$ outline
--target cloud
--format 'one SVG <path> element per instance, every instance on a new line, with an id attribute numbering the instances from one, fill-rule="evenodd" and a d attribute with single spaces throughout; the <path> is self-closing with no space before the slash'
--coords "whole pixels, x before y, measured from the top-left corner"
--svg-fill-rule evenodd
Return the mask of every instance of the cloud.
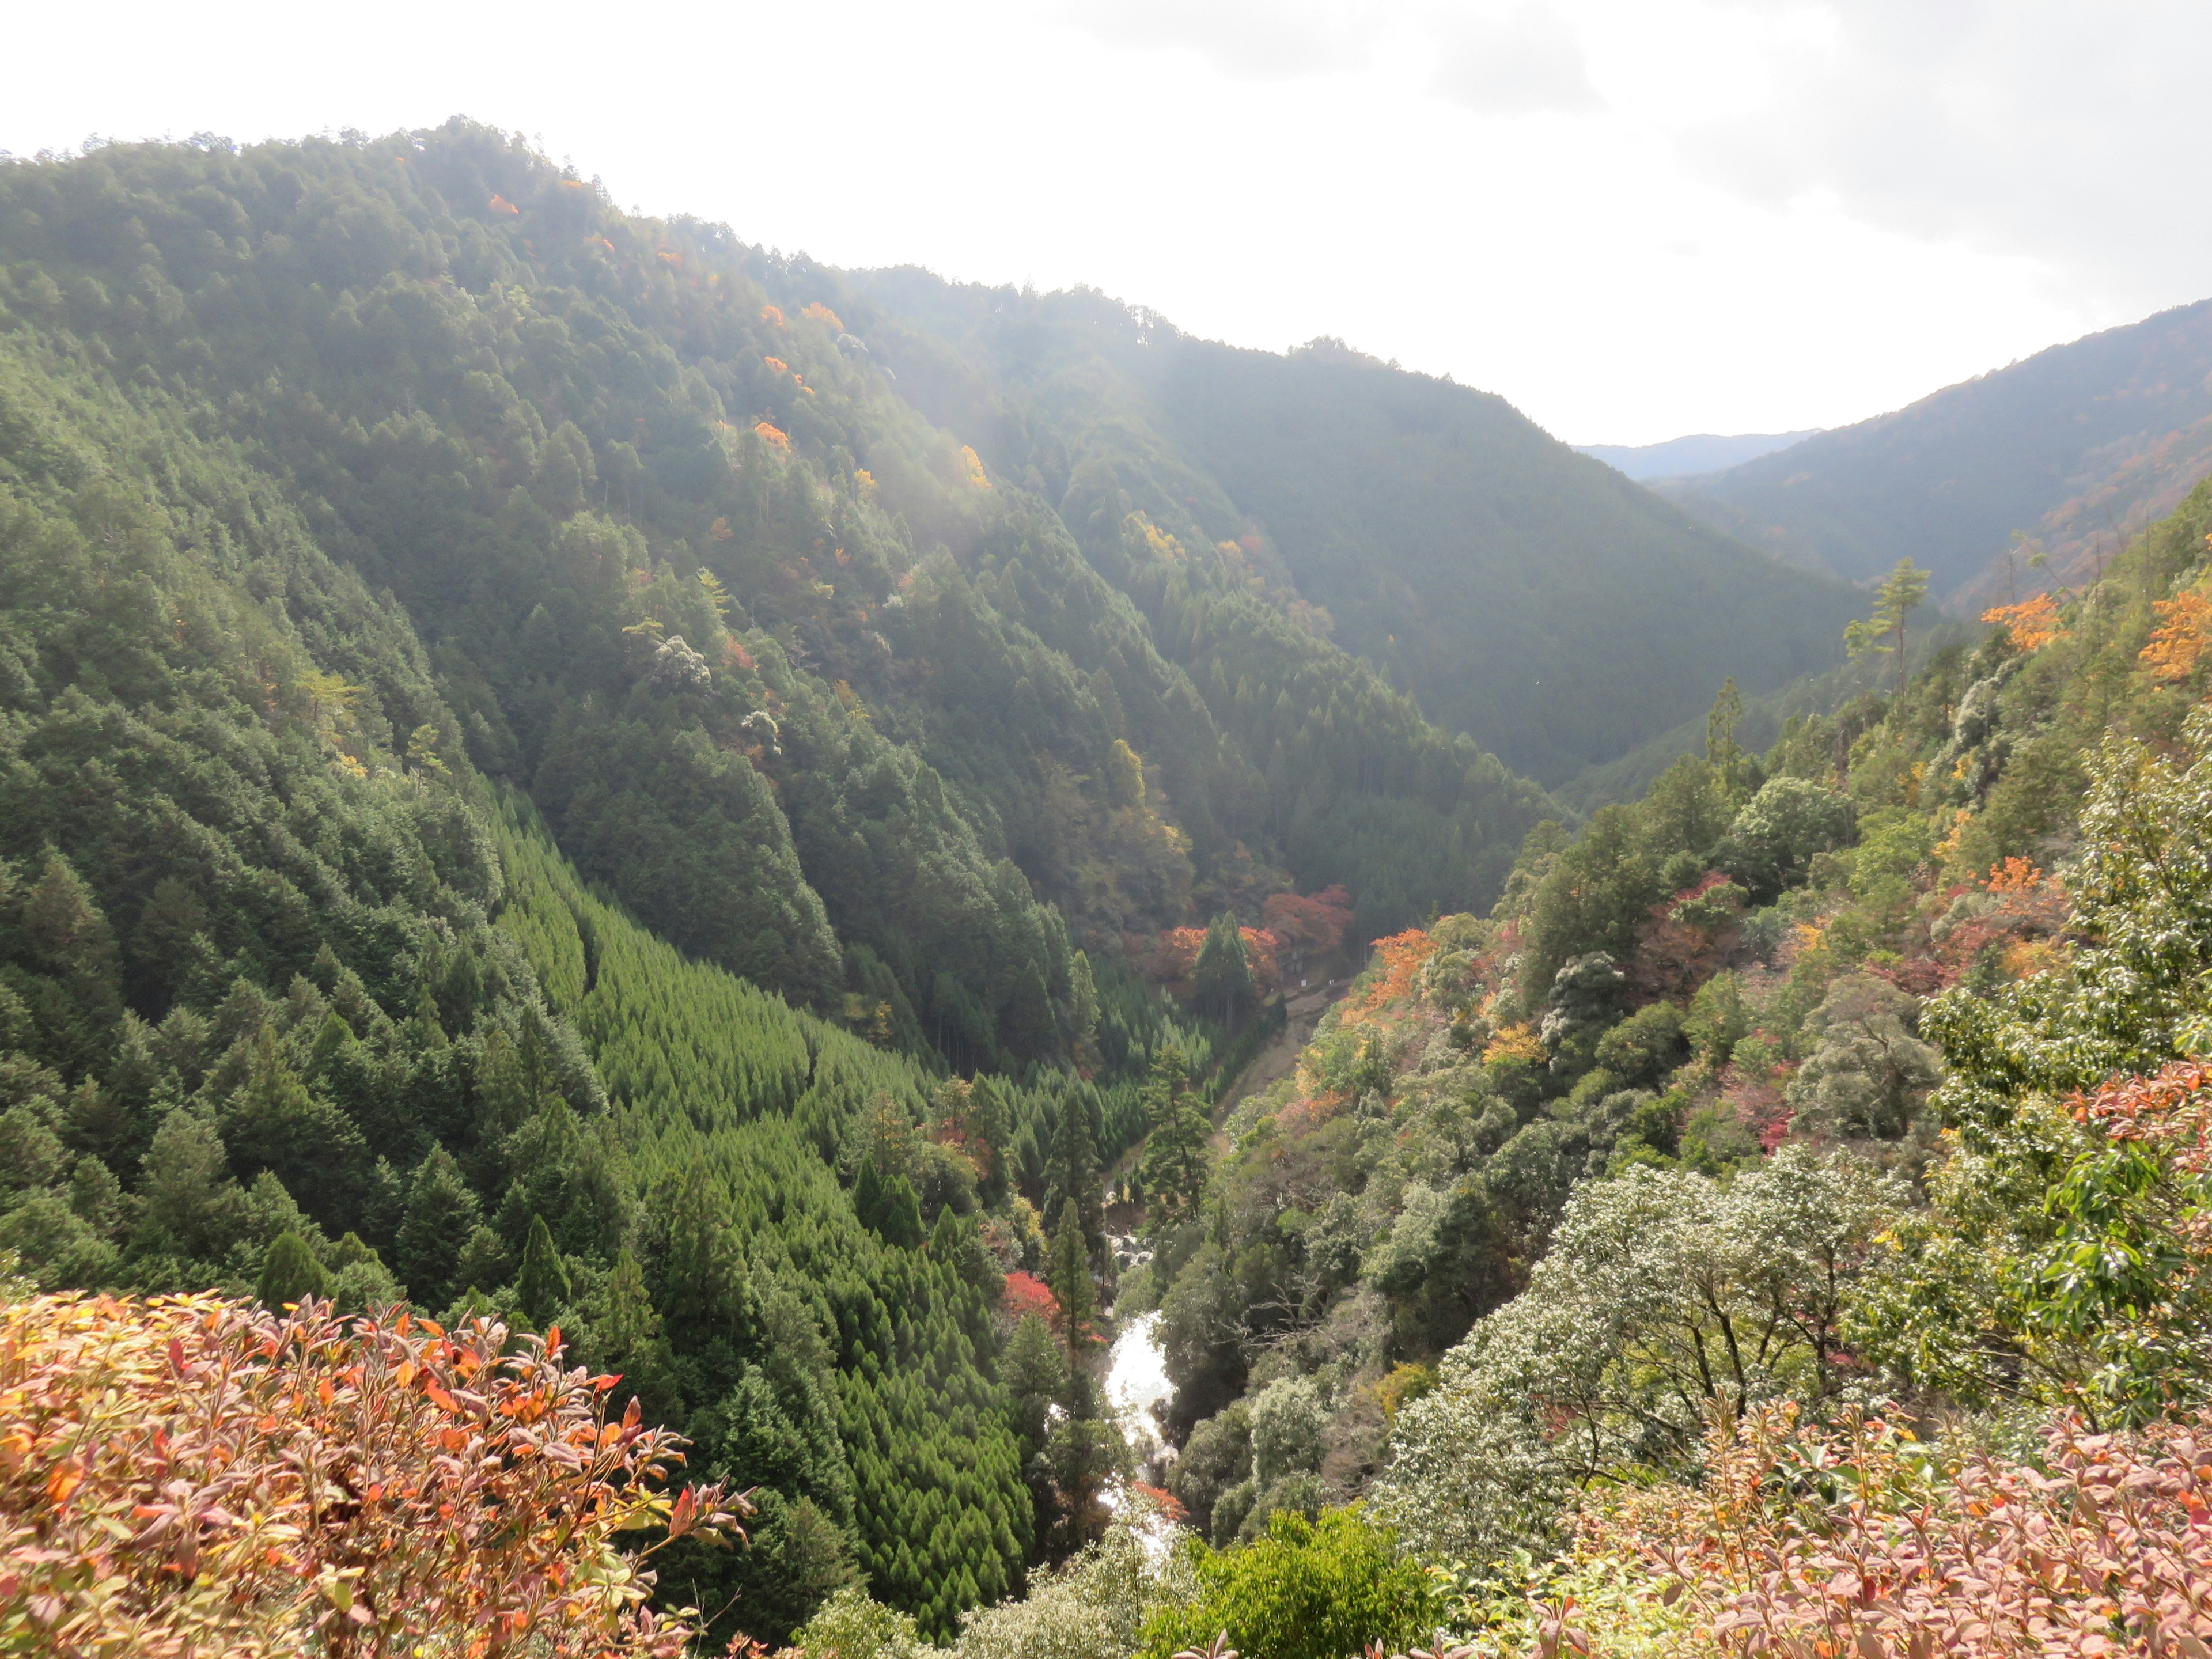
<path id="1" fill-rule="evenodd" d="M 1194 52 L 1218 74 L 1245 80 L 1273 80 L 1356 72 L 1368 66 L 1376 39 L 1389 21 L 1391 7 L 1376 0 L 1331 4 L 1328 0 L 1063 0 L 1060 17 L 1109 46 L 1133 49 L 1167 48 Z"/>
<path id="2" fill-rule="evenodd" d="M 1429 89 L 1444 100 L 1486 114 L 1511 115 L 1600 108 L 1603 104 L 1591 83 L 1583 45 L 1572 23 L 1549 4 L 1522 3 L 1503 15 L 1460 15 L 1437 17 L 1433 25 L 1439 52 Z"/>
<path id="3" fill-rule="evenodd" d="M 1723 13 L 1759 42 L 1765 97 L 1728 118 L 1681 128 L 1681 152 L 1696 170 L 1738 195 L 1770 206 L 1824 192 L 1850 216 L 1899 233 L 2038 258 L 2076 294 L 2161 300 L 2212 293 L 2212 223 L 2194 205 L 2203 141 L 2200 67 L 2212 51 L 2212 7 L 2186 0 L 1852 0 L 1824 5 L 1753 0 Z"/>

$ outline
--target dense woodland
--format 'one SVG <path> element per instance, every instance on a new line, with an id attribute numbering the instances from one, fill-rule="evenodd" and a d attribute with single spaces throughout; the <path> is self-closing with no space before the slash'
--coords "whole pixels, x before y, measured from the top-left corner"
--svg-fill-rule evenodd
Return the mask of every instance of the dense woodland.
<path id="1" fill-rule="evenodd" d="M 1581 822 L 1333 642 L 1285 529 L 1172 483 L 1210 465 L 1188 406 L 1105 384 L 1062 476 L 998 448 L 1023 409 L 1071 410 L 1078 374 L 1012 396 L 1006 359 L 976 347 L 968 387 L 995 420 L 967 434 L 914 355 L 960 362 L 947 307 L 743 246 L 713 227 L 637 220 L 504 136 L 459 124 L 387 140 L 123 147 L 0 168 L 0 1645 L 155 1653 L 358 1651 L 484 1632 L 485 1650 L 665 1653 L 749 1639 L 821 1659 L 1159 1659 L 1225 1643 L 1256 1659 L 1328 1659 L 1463 1641 L 1501 1651 L 1985 1650 L 1991 1629 L 2185 1652 L 2202 1641 L 2204 1213 L 2212 1044 L 2212 485 L 2083 583 L 2002 609 L 1931 653 L 1910 561 L 1826 634 L 1855 668 L 1754 750 L 1735 683 L 1715 689 L 1702 749 Z M 1105 1338 L 1152 1311 L 1175 1385 L 1166 1469 L 1139 1469 L 1099 1384 Z M 1367 964 L 1282 1082 L 1215 1109 L 1292 976 L 1330 972 L 1347 945 Z M 393 1544 L 446 1517 L 435 1561 Z"/>

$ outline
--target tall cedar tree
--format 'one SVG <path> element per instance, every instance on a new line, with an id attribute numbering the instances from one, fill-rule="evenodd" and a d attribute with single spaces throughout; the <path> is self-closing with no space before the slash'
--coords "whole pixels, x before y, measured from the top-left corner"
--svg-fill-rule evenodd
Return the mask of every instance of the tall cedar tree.
<path id="1" fill-rule="evenodd" d="M 1233 1029 L 1251 1002 L 1255 990 L 1249 957 L 1234 913 L 1217 915 L 1210 923 L 1193 971 L 1194 994 L 1200 1009 Z"/>
<path id="2" fill-rule="evenodd" d="M 1168 1045 L 1158 1054 L 1146 1091 L 1146 1118 L 1151 1126 L 1142 1166 L 1149 1220 L 1158 1225 L 1194 1213 L 1201 1200 L 1211 1165 L 1211 1121 L 1187 1082 L 1184 1058 L 1179 1049 Z"/>
<path id="3" fill-rule="evenodd" d="M 1050 1242 L 1050 1287 L 1057 1302 L 1061 1338 L 1073 1361 L 1079 1362 L 1094 1346 L 1097 1304 L 1080 1213 L 1073 1198 L 1063 1202 Z"/>

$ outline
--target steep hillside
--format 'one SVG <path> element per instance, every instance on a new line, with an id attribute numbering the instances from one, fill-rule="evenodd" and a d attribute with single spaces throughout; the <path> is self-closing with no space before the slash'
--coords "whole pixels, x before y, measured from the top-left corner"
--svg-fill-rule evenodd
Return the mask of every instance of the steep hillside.
<path id="1" fill-rule="evenodd" d="M 681 946 L 829 1012 L 886 1006 L 897 1040 L 968 1066 L 1065 1053 L 1071 944 L 1110 944 L 1291 887 L 1351 886 L 1372 929 L 1493 890 L 1540 797 L 1471 744 L 1425 725 L 1404 698 L 1145 515 L 1109 475 L 1060 513 L 918 416 L 839 317 L 832 274 L 772 259 L 709 227 L 625 218 L 594 189 L 498 134 L 459 124 L 410 137 L 229 150 L 142 145 L 0 172 L 0 259 L 11 327 L 121 382 L 179 399 L 303 514 L 331 555 L 395 596 L 420 631 L 472 762 L 526 789 L 578 866 Z M 1120 550 L 1121 586 L 1151 594 L 1143 611 L 1094 568 Z"/>
<path id="2" fill-rule="evenodd" d="M 2143 1310 L 2132 1280 L 2080 1295 L 2081 1325 L 2058 1322 L 2060 1267 L 2103 1231 L 2154 1230 L 2148 1177 L 2048 1103 L 2205 1047 L 2208 884 L 2200 841 L 2212 812 L 2210 483 L 2124 553 L 2107 582 L 1939 649 L 1898 696 L 1863 695 L 1833 716 L 1794 713 L 1757 754 L 1725 718 L 1636 799 L 1598 811 L 1578 837 L 1549 825 L 1533 836 L 1498 906 L 1386 939 L 1285 1079 L 1237 1107 L 1201 1212 L 1164 1212 L 1141 1293 L 1157 1298 L 1183 1451 L 1170 1480 L 1196 1526 L 1222 1542 L 1263 1534 L 1271 1512 L 1374 1496 L 1430 1559 L 1481 1565 L 1550 1541 L 1618 1486 L 1698 1468 L 1708 1411 L 1794 1399 L 1810 1421 L 1834 1422 L 1846 1385 L 1988 1412 L 2082 1402 L 2123 1415 L 2212 1391 L 2202 1359 L 2132 1344 Z M 2073 1194 L 2106 1176 L 2146 1208 L 2088 1211 Z M 1967 1265 L 1982 1249 L 2046 1275 L 1990 1279 Z M 2182 1191 L 2202 1176 L 2197 1117 L 2183 1121 Z M 1847 1334 L 1838 1305 L 1881 1271 Z"/>
<path id="3" fill-rule="evenodd" d="M 2212 301 L 2203 301 L 2073 342 L 1934 394 L 1898 411 L 1815 437 L 1712 477 L 1670 483 L 1666 493 L 1720 528 L 1774 553 L 1863 582 L 1907 556 L 1934 572 L 1938 598 L 1958 595 L 1961 610 L 2010 602 L 2055 584 L 2092 581 L 2133 536 L 2172 508 L 2212 467 Z M 2014 550 L 2015 531 L 2038 544 Z M 2039 550 L 2048 565 L 2030 565 Z"/>
<path id="4" fill-rule="evenodd" d="M 1613 471 L 1556 442 L 1498 398 L 1390 367 L 1326 340 L 1281 356 L 1187 337 L 1160 319 L 1088 294 L 1034 295 L 950 285 L 906 270 L 853 279 L 908 331 L 882 337 L 908 394 L 1012 476 L 1027 477 L 1083 533 L 1062 493 L 1107 475 L 1186 540 L 1224 546 L 1258 589 L 1273 583 L 1327 612 L 1331 638 L 1381 667 L 1442 726 L 1468 732 L 1516 768 L 1549 784 L 1620 754 L 1704 708 L 1723 675 L 1765 691 L 1837 659 L 1839 629 L 1858 600 L 1840 585 L 1784 568 L 1693 523 Z"/>

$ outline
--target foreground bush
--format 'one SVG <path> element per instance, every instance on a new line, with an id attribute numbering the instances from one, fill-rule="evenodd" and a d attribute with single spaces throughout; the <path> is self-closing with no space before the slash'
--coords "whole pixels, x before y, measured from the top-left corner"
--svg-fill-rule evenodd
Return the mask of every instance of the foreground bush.
<path id="1" fill-rule="evenodd" d="M 135 1300 L 57 1294 L 15 1302 L 0 1312 L 0 1652 L 160 1659 L 171 1656 L 407 1655 L 493 1659 L 499 1656 L 674 1656 L 690 1637 L 690 1625 L 645 1607 L 653 1577 L 614 1547 L 618 1532 L 660 1527 L 668 1536 L 734 1527 L 720 1487 L 661 1493 L 680 1441 L 628 1415 L 606 1420 L 606 1379 L 559 1366 L 556 1332 L 511 1354 L 507 1330 L 488 1322 L 451 1333 L 401 1312 L 389 1322 L 337 1321 L 321 1303 L 281 1318 L 210 1297 Z"/>
<path id="2" fill-rule="evenodd" d="M 1249 1659 L 1345 1659 L 1377 1647 L 1391 1654 L 1431 1643 L 1446 1612 L 1446 1595 L 1438 1579 L 1399 1551 L 1395 1536 L 1355 1506 L 1323 1511 L 1316 1521 L 1291 1510 L 1276 1512 L 1262 1538 L 1222 1553 L 1194 1544 L 1196 1597 L 1155 1615 L 1144 1628 L 1146 1659 L 1164 1659 L 1182 1650 L 1203 1650 L 1224 1641 Z"/>
<path id="3" fill-rule="evenodd" d="M 2054 1424 L 2035 1466 L 1989 1454 L 1946 1455 L 1880 1421 L 1861 1421 L 1834 1437 L 1802 1428 L 1792 1406 L 1774 1406 L 1713 1430 L 1706 1478 L 1698 1488 L 1668 1486 L 1631 1495 L 1603 1514 L 1589 1516 L 1564 1571 L 1497 1644 L 1500 1651 L 1660 1655 L 1886 1656 L 2200 1656 L 2212 1650 L 2212 1411 L 2126 1435 L 2088 1435 L 2074 1419 Z"/>

